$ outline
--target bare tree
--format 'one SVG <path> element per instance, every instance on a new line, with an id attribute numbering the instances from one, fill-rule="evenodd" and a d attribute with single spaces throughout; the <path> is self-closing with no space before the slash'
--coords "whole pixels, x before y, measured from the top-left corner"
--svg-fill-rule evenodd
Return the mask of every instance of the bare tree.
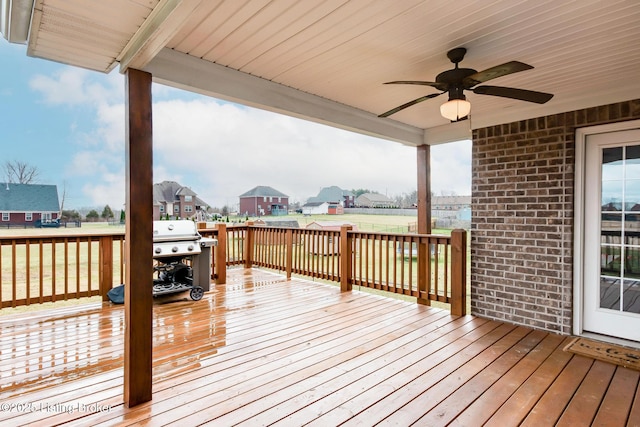
<path id="1" fill-rule="evenodd" d="M 31 184 L 37 183 L 39 174 L 39 171 L 37 167 L 21 161 L 13 160 L 15 161 L 6 161 L 4 165 L 4 170 L 6 179 L 8 183 Z"/>
<path id="2" fill-rule="evenodd" d="M 61 214 L 64 209 L 64 206 L 67 194 L 66 184 L 66 180 L 64 181 L 63 182 L 63 188 L 61 200 L 60 208 L 60 212 Z"/>

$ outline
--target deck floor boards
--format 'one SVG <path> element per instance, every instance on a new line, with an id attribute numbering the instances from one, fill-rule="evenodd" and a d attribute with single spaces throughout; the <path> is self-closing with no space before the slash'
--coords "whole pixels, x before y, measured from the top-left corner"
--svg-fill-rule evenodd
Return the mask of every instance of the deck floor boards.
<path id="1" fill-rule="evenodd" d="M 300 279 L 290 279 L 261 269 L 233 269 L 228 272 L 228 284 L 214 286 L 198 303 L 178 296 L 158 300 L 154 306 L 153 401 L 129 409 L 123 403 L 123 306 L 98 304 L 0 317 L 0 403 L 13 409 L 0 411 L 1 425 L 68 425 L 72 426 L 155 425 L 283 425 L 355 425 L 498 426 L 523 425 L 640 425 L 640 373 L 562 351 L 569 338 L 473 316 L 456 317 L 443 310 L 356 291 L 341 294 L 338 287 Z"/>

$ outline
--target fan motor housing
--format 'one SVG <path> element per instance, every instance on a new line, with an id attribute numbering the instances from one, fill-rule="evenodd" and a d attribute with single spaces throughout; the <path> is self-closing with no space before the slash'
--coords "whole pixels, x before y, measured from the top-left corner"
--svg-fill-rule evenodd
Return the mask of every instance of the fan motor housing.
<path id="1" fill-rule="evenodd" d="M 469 76 L 477 73 L 477 71 L 473 69 L 465 68 L 458 68 L 449 70 L 442 72 L 436 76 L 436 83 L 444 83 L 448 85 L 455 85 L 457 84 L 462 85 L 463 79 Z"/>

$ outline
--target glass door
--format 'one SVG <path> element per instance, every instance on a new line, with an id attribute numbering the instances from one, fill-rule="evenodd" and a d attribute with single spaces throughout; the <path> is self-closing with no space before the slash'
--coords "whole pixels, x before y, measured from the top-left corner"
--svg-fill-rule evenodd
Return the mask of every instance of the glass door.
<path id="1" fill-rule="evenodd" d="M 584 312 L 584 330 L 640 342 L 640 132 L 636 130 L 594 135 L 587 137 L 585 192 L 585 251 Z"/>

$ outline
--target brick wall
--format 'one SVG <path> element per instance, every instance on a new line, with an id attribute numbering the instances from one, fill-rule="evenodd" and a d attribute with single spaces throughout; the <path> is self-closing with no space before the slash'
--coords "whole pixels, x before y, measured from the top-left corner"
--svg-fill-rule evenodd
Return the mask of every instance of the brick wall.
<path id="1" fill-rule="evenodd" d="M 625 102 L 479 129 L 473 132 L 471 259 L 471 309 L 473 314 L 567 334 L 571 333 L 572 312 L 573 226 L 574 152 L 576 128 L 640 118 L 640 100 Z"/>

